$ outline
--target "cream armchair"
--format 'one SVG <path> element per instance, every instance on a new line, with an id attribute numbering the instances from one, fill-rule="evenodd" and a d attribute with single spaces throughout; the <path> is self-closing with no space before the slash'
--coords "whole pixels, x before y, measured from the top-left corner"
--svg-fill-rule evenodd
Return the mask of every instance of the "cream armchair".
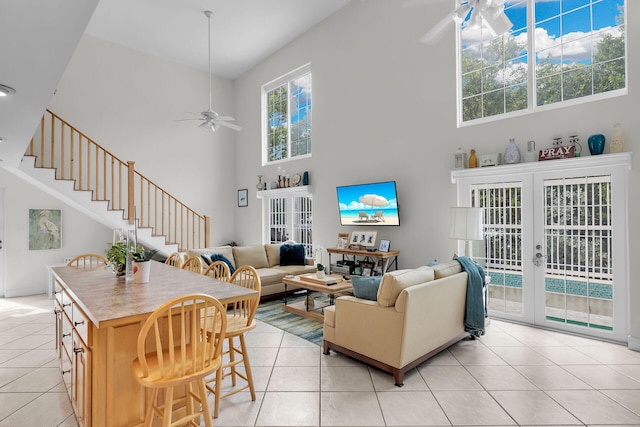
<path id="1" fill-rule="evenodd" d="M 422 267 L 412 270 L 398 270 L 385 274 L 378 289 L 377 302 L 348 296 L 338 298 L 334 306 L 325 308 L 324 321 L 324 353 L 328 354 L 331 349 L 342 353 L 393 374 L 396 386 L 402 386 L 405 373 L 432 356 L 468 335 L 464 330 L 464 320 L 467 280 L 467 272 L 461 272 L 460 264 L 456 261 L 431 267 Z"/>

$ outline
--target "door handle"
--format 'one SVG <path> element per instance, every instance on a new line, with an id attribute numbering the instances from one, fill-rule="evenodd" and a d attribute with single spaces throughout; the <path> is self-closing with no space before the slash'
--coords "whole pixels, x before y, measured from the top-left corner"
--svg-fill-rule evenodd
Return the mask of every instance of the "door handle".
<path id="1" fill-rule="evenodd" d="M 537 267 L 542 267 L 545 262 L 545 256 L 542 252 L 542 246 L 538 244 L 535 248 L 536 248 L 536 252 L 532 260 L 533 264 Z"/>

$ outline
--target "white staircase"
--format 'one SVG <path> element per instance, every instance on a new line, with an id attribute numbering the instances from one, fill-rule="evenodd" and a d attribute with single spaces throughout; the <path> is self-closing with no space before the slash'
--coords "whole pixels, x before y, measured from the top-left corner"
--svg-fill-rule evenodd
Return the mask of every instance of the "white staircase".
<path id="1" fill-rule="evenodd" d="M 130 229 L 130 224 L 123 217 L 123 210 L 109 210 L 109 202 L 93 200 L 93 190 L 74 190 L 75 182 L 71 180 L 64 180 L 56 179 L 56 169 L 35 167 L 36 157 L 25 155 L 18 168 L 5 168 L 10 172 L 69 205 L 100 223 L 112 229 Z M 166 256 L 178 250 L 178 244 L 166 244 L 165 236 L 152 236 L 152 228 L 139 228 L 137 234 L 139 243 L 156 249 L 162 254 Z"/>

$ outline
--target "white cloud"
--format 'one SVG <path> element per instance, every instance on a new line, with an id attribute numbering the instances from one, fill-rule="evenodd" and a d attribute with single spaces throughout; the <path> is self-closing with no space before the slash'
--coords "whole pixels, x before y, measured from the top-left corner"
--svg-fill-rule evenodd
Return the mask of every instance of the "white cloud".
<path id="1" fill-rule="evenodd" d="M 543 59 L 559 59 L 579 61 L 591 59 L 592 55 L 596 53 L 596 45 L 603 39 L 606 34 L 610 34 L 614 37 L 620 36 L 620 31 L 619 27 L 608 27 L 600 29 L 598 32 L 574 32 L 565 34 L 563 37 L 550 36 L 544 28 L 536 28 L 535 33 L 535 42 L 538 58 Z"/>

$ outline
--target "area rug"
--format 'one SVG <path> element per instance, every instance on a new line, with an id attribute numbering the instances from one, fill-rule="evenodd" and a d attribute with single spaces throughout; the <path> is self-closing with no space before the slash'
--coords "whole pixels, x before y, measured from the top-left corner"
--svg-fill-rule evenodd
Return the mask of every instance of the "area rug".
<path id="1" fill-rule="evenodd" d="M 282 310 L 283 302 L 279 299 L 260 303 L 256 312 L 255 317 L 259 320 L 316 344 L 321 346 L 323 338 L 323 324 L 319 322 L 286 312 Z M 303 300 L 305 296 L 294 296 L 288 300 L 294 302 Z"/>

